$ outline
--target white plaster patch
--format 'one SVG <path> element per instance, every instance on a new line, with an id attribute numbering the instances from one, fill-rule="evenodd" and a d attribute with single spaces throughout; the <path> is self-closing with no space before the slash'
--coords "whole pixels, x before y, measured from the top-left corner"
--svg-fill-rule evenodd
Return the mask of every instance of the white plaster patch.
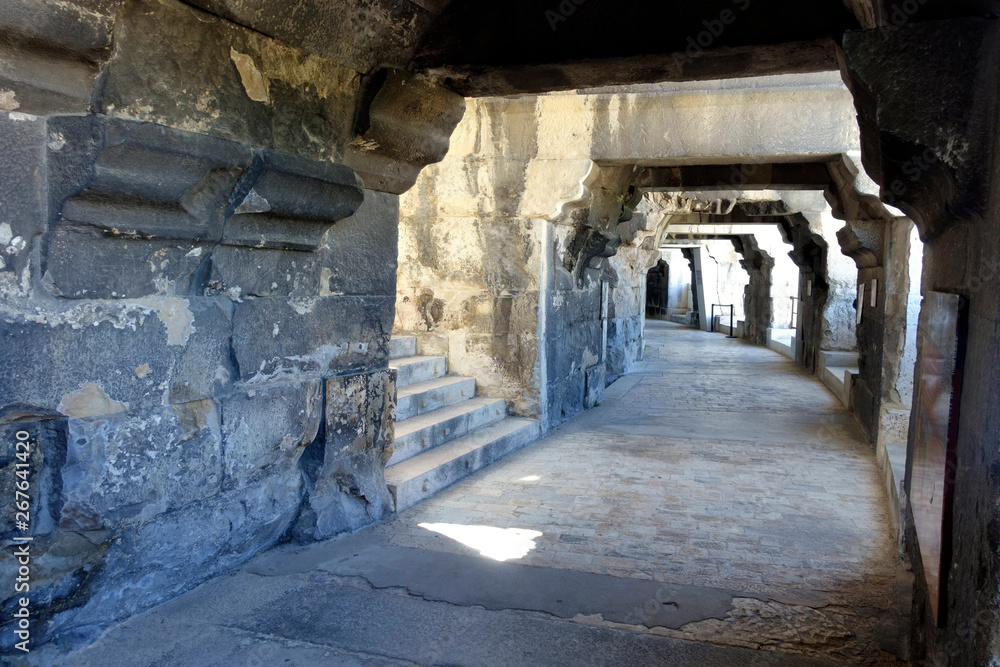
<path id="1" fill-rule="evenodd" d="M 229 382 L 231 378 L 230 372 L 223 366 L 219 366 L 216 370 L 214 377 L 216 381 L 225 384 Z"/>
<path id="2" fill-rule="evenodd" d="M 11 227 L 9 223 L 0 223 L 0 244 L 5 246 L 12 240 L 13 236 Z"/>
<path id="3" fill-rule="evenodd" d="M 257 67 L 252 57 L 246 54 L 241 54 L 231 47 L 230 56 L 240 75 L 243 86 L 249 98 L 254 101 L 267 103 L 269 101 L 268 82 Z"/>
<path id="4" fill-rule="evenodd" d="M 57 152 L 61 150 L 66 144 L 65 136 L 61 133 L 50 133 L 47 145 L 50 150 Z"/>
<path id="5" fill-rule="evenodd" d="M 0 91 L 0 110 L 9 111 L 13 111 L 19 108 L 20 104 L 17 100 L 15 91 L 11 90 Z"/>
<path id="6" fill-rule="evenodd" d="M 202 247 L 196 247 L 190 251 L 184 256 L 188 257 L 192 257 L 196 258 L 201 256 L 203 251 Z"/>
<path id="7" fill-rule="evenodd" d="M 9 115 L 9 118 L 14 121 L 21 122 L 30 121 L 34 121 L 38 119 L 38 117 L 34 115 L 25 113 L 11 111 Z"/>
<path id="8" fill-rule="evenodd" d="M 331 296 L 330 286 L 330 282 L 333 276 L 332 270 L 327 267 L 323 267 L 321 271 L 320 284 L 320 295 L 325 296 Z"/>
<path id="9" fill-rule="evenodd" d="M 313 311 L 316 304 L 316 300 L 312 298 L 294 298 L 289 300 L 289 304 L 298 315 L 305 315 Z"/>
<path id="10" fill-rule="evenodd" d="M 271 206 L 267 199 L 263 197 L 252 188 L 241 204 L 234 212 L 238 214 L 259 213 L 271 211 Z"/>
<path id="11" fill-rule="evenodd" d="M 21 236 L 17 236 L 11 239 L 5 250 L 8 255 L 17 255 L 22 251 L 23 251 L 27 244 L 25 240 Z"/>
<path id="12" fill-rule="evenodd" d="M 158 319 L 163 323 L 167 333 L 167 343 L 172 346 L 177 345 L 184 346 L 196 329 L 193 325 L 194 315 L 188 306 L 188 300 L 176 297 L 147 298 L 142 300 L 143 304 L 148 304 L 156 311 Z"/>
<path id="13" fill-rule="evenodd" d="M 284 357 L 276 357 L 269 361 L 262 361 L 258 370 L 254 376 L 245 380 L 244 384 L 250 385 L 271 380 L 287 375 L 298 375 L 298 371 L 286 368 L 280 368 L 282 360 L 316 365 L 322 369 L 328 369 L 332 363 L 346 351 L 350 349 L 350 344 L 345 345 L 329 344 L 321 347 L 307 355 L 299 355 Z M 270 374 L 265 374 L 264 370 L 268 365 L 279 367 L 277 371 Z"/>
<path id="14" fill-rule="evenodd" d="M 76 391 L 64 394 L 56 410 L 69 417 L 81 418 L 120 413 L 128 410 L 128 404 L 116 401 L 109 396 L 99 384 L 91 382 L 86 382 Z"/>

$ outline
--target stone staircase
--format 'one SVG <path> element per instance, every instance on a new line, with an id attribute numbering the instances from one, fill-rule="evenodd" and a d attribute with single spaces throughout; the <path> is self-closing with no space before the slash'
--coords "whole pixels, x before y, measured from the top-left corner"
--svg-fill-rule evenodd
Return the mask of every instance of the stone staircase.
<path id="1" fill-rule="evenodd" d="M 463 478 L 537 439 L 540 435 L 540 423 L 534 420 L 507 416 L 505 400 L 476 397 L 476 379 L 448 375 L 446 357 L 417 356 L 415 337 L 392 337 L 389 366 L 397 370 L 397 413 L 394 452 L 387 465 L 386 480 L 395 502 L 395 511 L 402 511 Z"/>
<path id="2" fill-rule="evenodd" d="M 850 409 L 851 405 L 851 399 L 852 377 L 858 374 L 858 352 L 820 351 L 820 362 L 818 371 L 821 381 L 840 399 L 844 406 Z"/>

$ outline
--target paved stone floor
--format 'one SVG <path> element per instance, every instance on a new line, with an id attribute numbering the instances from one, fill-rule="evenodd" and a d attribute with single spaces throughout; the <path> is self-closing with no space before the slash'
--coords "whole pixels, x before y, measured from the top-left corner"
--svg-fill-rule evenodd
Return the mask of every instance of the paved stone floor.
<path id="1" fill-rule="evenodd" d="M 167 605 L 112 630 L 96 645 L 63 664 L 223 664 L 242 655 L 265 656 L 243 664 L 601 664 L 730 665 L 895 664 L 904 653 L 910 577 L 896 561 L 888 505 L 872 451 L 852 418 L 821 383 L 772 350 L 663 322 L 648 322 L 645 362 L 610 388 L 604 404 L 577 417 L 538 442 L 378 526 L 318 545 L 281 547 Z M 179 663 L 164 658 L 178 651 L 188 656 Z"/>

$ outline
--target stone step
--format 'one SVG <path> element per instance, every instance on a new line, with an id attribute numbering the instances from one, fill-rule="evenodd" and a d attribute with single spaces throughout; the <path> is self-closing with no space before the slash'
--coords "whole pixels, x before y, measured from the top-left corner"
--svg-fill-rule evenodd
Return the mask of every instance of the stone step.
<path id="1" fill-rule="evenodd" d="M 475 379 L 455 376 L 446 376 L 416 384 L 397 388 L 397 423 L 418 415 L 424 414 L 475 397 L 476 386 Z"/>
<path id="2" fill-rule="evenodd" d="M 848 351 L 832 351 L 820 350 L 824 366 L 838 367 L 843 368 L 851 368 L 858 366 L 859 357 L 858 352 Z"/>
<path id="3" fill-rule="evenodd" d="M 826 386 L 839 398 L 845 407 L 850 408 L 851 376 L 859 373 L 858 368 L 849 368 L 834 366 L 828 366 L 823 369 L 821 379 Z"/>
<path id="4" fill-rule="evenodd" d="M 416 356 L 416 337 L 412 336 L 392 336 L 390 340 L 390 349 L 389 358 L 390 360 Z"/>
<path id="5" fill-rule="evenodd" d="M 396 429 L 393 455 L 388 462 L 389 467 L 419 454 L 466 435 L 482 427 L 496 423 L 506 417 L 506 403 L 503 399 L 474 398 L 426 414 L 413 417 L 397 424 Z"/>
<path id="6" fill-rule="evenodd" d="M 508 417 L 497 423 L 387 468 L 385 475 L 388 486 L 393 495 L 397 512 L 408 508 L 461 479 L 536 440 L 540 435 L 540 422 L 528 419 Z"/>
<path id="7" fill-rule="evenodd" d="M 389 363 L 389 367 L 397 370 L 397 387 L 405 387 L 443 377 L 447 374 L 447 357 L 411 356 L 394 360 Z"/>

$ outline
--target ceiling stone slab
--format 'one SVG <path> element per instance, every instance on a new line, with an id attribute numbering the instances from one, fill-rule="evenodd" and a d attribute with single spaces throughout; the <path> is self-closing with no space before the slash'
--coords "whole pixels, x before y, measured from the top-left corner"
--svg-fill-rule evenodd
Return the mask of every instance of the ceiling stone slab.
<path id="1" fill-rule="evenodd" d="M 370 73 L 382 67 L 406 68 L 419 40 L 430 27 L 435 13 L 427 7 L 441 4 L 432 2 L 413 3 L 407 0 L 185 0 L 190 4 L 256 31 L 304 49 L 362 73 Z"/>

